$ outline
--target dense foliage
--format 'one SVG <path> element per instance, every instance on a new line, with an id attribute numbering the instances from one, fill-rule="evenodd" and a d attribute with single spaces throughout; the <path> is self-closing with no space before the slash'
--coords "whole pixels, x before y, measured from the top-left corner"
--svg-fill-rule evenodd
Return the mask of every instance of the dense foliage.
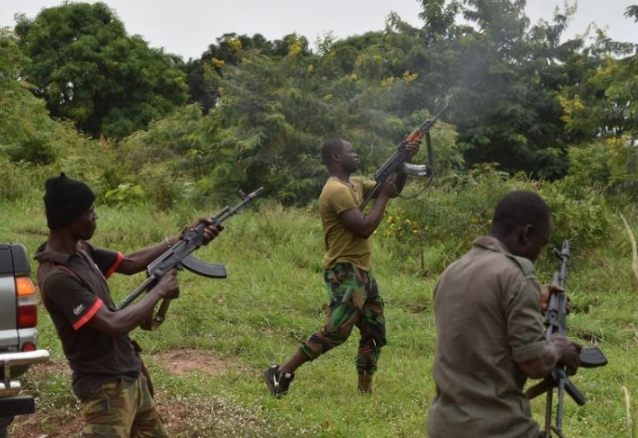
<path id="1" fill-rule="evenodd" d="M 139 36 L 128 36 L 121 21 L 105 4 L 67 3 L 59 7 L 44 9 L 33 21 L 20 15 L 15 30 L 21 49 L 31 60 L 24 65 L 22 73 L 25 79 L 35 85 L 33 94 L 46 100 L 51 116 L 72 120 L 79 130 L 95 137 L 102 135 L 116 138 L 120 138 L 146 126 L 151 120 L 160 118 L 186 101 L 186 86 L 183 72 L 178 69 L 174 58 L 148 46 Z"/>
<path id="2" fill-rule="evenodd" d="M 510 176 L 522 171 L 529 178 L 551 180 L 566 178 L 566 186 L 587 185 L 627 199 L 637 199 L 637 58 L 635 45 L 611 40 L 600 29 L 591 37 L 565 38 L 565 30 L 576 9 L 568 5 L 549 20 L 531 24 L 524 12 L 524 0 L 421 0 L 423 27 L 412 27 L 395 14 L 389 15 L 386 30 L 336 40 L 328 33 L 311 47 L 306 39 L 293 33 L 272 42 L 259 35 L 222 34 L 199 58 L 187 62 L 149 47 L 139 36 L 129 36 L 115 12 L 103 4 L 67 3 L 43 10 L 34 18 L 19 16 L 13 33 L 4 32 L 0 38 L 1 95 L 3 116 L 0 122 L 1 158 L 22 167 L 25 179 L 39 184 L 44 175 L 64 169 L 79 176 L 86 176 L 97 185 L 101 197 L 115 203 L 151 201 L 166 209 L 189 198 L 223 200 L 240 187 L 250 189 L 263 185 L 271 197 L 286 205 L 306 205 L 315 199 L 325 174 L 318 153 L 325 138 L 340 136 L 352 141 L 361 156 L 363 174 L 371 175 L 402 137 L 445 104 L 450 106 L 433 130 L 437 173 L 441 181 L 461 177 L 477 165 L 491 163 Z M 73 167 L 69 159 L 80 150 L 87 163 Z M 636 19 L 636 8 L 629 6 L 625 19 Z M 71 125 L 95 140 L 74 133 Z"/>

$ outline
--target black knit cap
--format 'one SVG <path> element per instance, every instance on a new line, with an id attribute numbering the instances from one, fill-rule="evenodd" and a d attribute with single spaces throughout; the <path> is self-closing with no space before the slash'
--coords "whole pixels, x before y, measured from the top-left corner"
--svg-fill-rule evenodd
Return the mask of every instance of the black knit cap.
<path id="1" fill-rule="evenodd" d="M 57 229 L 64 228 L 72 224 L 89 209 L 95 199 L 95 195 L 92 191 L 85 183 L 69 178 L 62 172 L 59 177 L 52 177 L 48 179 L 45 184 L 45 191 L 44 200 L 47 220 L 47 224 L 50 229 Z"/>

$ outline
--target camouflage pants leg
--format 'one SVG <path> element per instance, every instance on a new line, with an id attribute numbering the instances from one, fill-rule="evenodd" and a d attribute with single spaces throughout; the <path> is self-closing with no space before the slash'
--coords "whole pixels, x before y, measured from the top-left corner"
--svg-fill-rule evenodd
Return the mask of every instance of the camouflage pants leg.
<path id="1" fill-rule="evenodd" d="M 83 438 L 169 438 L 162 424 L 154 402 L 151 396 L 144 376 L 140 375 L 135 381 L 122 380 L 108 383 L 101 386 L 90 399 L 83 401 L 83 409 L 86 424 L 83 431 Z"/>
<path id="2" fill-rule="evenodd" d="M 360 269 L 349 263 L 338 263 L 334 268 L 325 270 L 324 277 L 330 298 L 330 304 L 324 327 L 302 343 L 300 349 L 309 359 L 313 360 L 347 340 L 355 326 L 359 329 L 360 335 L 359 347 L 356 362 L 358 372 L 371 374 L 376 371 L 380 350 L 386 343 L 385 321 L 383 312 L 384 304 L 379 294 L 377 284 L 372 274 Z"/>

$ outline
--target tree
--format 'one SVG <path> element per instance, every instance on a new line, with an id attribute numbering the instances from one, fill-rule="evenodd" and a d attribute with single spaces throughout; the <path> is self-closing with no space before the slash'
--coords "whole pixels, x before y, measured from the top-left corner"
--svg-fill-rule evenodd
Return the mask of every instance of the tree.
<path id="1" fill-rule="evenodd" d="M 397 30 L 415 33 L 421 42 L 408 53 L 407 65 L 410 71 L 418 72 L 416 92 L 422 102 L 432 102 L 433 97 L 445 97 L 451 106 L 445 119 L 454 121 L 458 129 L 458 138 L 468 166 L 486 162 L 498 162 L 501 170 L 513 173 L 522 170 L 536 177 L 557 178 L 565 174 L 567 167 L 567 147 L 574 139 L 575 133 L 566 130 L 559 95 L 563 89 L 577 83 L 583 71 L 594 66 L 589 60 L 589 53 L 582 53 L 583 41 L 579 39 L 560 41 L 567 24 L 576 9 L 567 6 L 564 13 L 557 10 L 551 23 L 544 21 L 532 26 L 524 12 L 525 0 L 468 0 L 447 2 L 442 0 L 422 0 L 424 25 L 422 29 L 410 29 L 404 23 L 394 24 Z M 459 25 L 461 15 L 465 21 Z"/>
<path id="2" fill-rule="evenodd" d="M 638 5 L 631 5 L 626 8 L 625 17 L 630 18 L 628 17 L 633 17 L 634 21 L 638 22 Z"/>
<path id="3" fill-rule="evenodd" d="M 32 96 L 29 91 L 30 86 L 20 79 L 20 69 L 28 60 L 21 52 L 14 37 L 4 30 L 0 30 L 0 151 L 15 162 L 25 162 L 41 164 L 48 164 L 55 159 L 52 148 L 46 141 L 46 132 L 52 124 L 42 102 Z"/>
<path id="4" fill-rule="evenodd" d="M 113 150 L 107 142 L 99 142 L 88 139 L 78 133 L 71 123 L 52 120 L 43 100 L 35 97 L 30 91 L 34 86 L 23 80 L 20 73 L 24 64 L 29 61 L 19 49 L 16 38 L 5 30 L 0 29 L 0 164 L 3 169 L 4 178 L 0 182 L 0 198 L 5 199 L 17 199 L 36 188 L 41 189 L 44 177 L 58 174 L 61 169 L 77 177 L 91 181 L 93 189 L 99 194 L 113 183 L 118 165 L 113 155 Z"/>
<path id="5" fill-rule="evenodd" d="M 152 120 L 160 118 L 186 101 L 186 88 L 184 75 L 177 67 L 174 57 L 164 54 L 161 50 L 151 49 L 140 36 L 127 36 L 123 24 L 112 10 L 102 3 L 65 3 L 60 6 L 42 10 L 34 20 L 19 15 L 15 31 L 19 39 L 21 49 L 32 61 L 24 67 L 23 76 L 35 86 L 34 94 L 45 99 L 52 116 L 72 120 L 80 130 L 94 137 L 103 136 L 119 138 L 144 127 Z"/>
<path id="6" fill-rule="evenodd" d="M 229 157 L 224 166 L 228 169 L 239 169 L 246 183 L 252 186 L 264 186 L 271 195 L 285 204 L 304 204 L 314 198 L 320 187 L 323 174 L 323 167 L 320 161 L 320 147 L 324 130 L 333 128 L 337 123 L 335 114 L 331 114 L 328 103 L 319 98 L 307 88 L 304 76 L 307 71 L 307 64 L 302 51 L 293 44 L 288 55 L 277 61 L 258 52 L 251 52 L 245 57 L 241 67 L 227 68 L 223 83 L 225 94 L 218 109 L 227 133 L 222 135 L 223 141 L 217 145 L 217 156 Z"/>
<path id="7" fill-rule="evenodd" d="M 620 138 L 626 135 L 633 144 L 638 137 L 638 45 L 613 41 L 601 30 L 597 30 L 595 43 L 586 50 L 589 55 L 590 68 L 584 68 L 581 61 L 579 72 L 579 80 L 561 91 L 561 103 L 565 110 L 565 118 L 567 130 L 578 135 L 592 137 L 609 137 Z M 626 15 L 630 16 L 631 6 Z"/>
<path id="8" fill-rule="evenodd" d="M 220 89 L 224 66 L 239 66 L 245 54 L 252 51 L 258 52 L 275 60 L 281 59 L 287 55 L 291 46 L 297 44 L 303 56 L 310 55 L 307 38 L 293 34 L 285 35 L 281 40 L 268 41 L 260 34 L 255 34 L 251 37 L 234 33 L 227 33 L 216 39 L 216 44 L 211 44 L 198 60 L 190 60 L 183 69 L 188 76 L 189 94 L 189 101 L 200 105 L 205 113 L 218 104 L 221 97 Z"/>

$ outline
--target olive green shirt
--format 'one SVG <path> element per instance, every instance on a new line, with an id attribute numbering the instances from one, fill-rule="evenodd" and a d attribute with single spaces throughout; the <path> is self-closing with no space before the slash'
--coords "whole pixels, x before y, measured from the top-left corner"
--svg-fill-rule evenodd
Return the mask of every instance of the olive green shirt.
<path id="1" fill-rule="evenodd" d="M 439 279 L 434 292 L 434 305 L 437 339 L 433 376 L 436 384 L 437 393 L 430 407 L 428 419 L 428 438 L 539 438 L 539 427 L 532 417 L 529 402 L 522 391 L 526 378 L 516 364 L 540 358 L 545 348 L 545 333 L 540 307 L 540 288 L 534 274 L 533 262 L 525 258 L 513 256 L 501 242 L 491 237 L 479 237 L 466 255 L 449 266 Z"/>
<path id="2" fill-rule="evenodd" d="M 371 271 L 371 249 L 369 239 L 357 237 L 346 228 L 339 218 L 340 214 L 348 210 L 358 208 L 362 204 L 366 194 L 374 187 L 374 182 L 364 181 L 360 178 L 354 177 L 350 179 L 351 185 L 347 184 L 335 177 L 330 177 L 325 184 L 319 199 L 319 211 L 321 216 L 324 233 L 324 239 L 326 251 L 322 260 L 323 268 L 328 269 L 333 267 L 338 263 L 352 263 L 357 267 L 366 271 Z"/>

